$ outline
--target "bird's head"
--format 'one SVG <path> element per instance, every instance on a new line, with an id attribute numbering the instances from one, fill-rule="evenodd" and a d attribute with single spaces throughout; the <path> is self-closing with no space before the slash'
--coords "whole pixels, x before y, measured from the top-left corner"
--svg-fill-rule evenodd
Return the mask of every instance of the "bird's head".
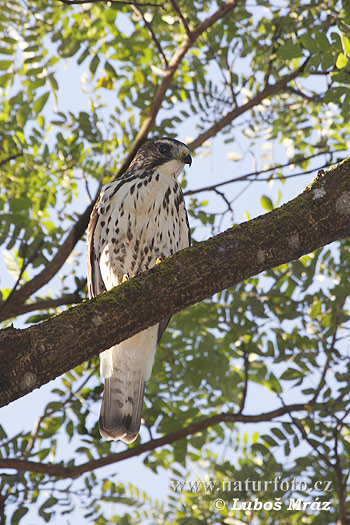
<path id="1" fill-rule="evenodd" d="M 162 137 L 146 141 L 138 150 L 131 166 L 134 165 L 143 165 L 144 167 L 161 166 L 163 171 L 172 175 L 177 176 L 183 168 L 185 164 L 191 165 L 192 161 L 191 152 L 187 145 L 175 139 L 166 137 Z"/>

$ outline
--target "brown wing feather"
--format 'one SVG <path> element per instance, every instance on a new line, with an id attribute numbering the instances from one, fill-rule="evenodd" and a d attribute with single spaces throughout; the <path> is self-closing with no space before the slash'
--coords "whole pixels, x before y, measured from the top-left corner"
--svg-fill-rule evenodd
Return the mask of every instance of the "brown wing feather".
<path id="1" fill-rule="evenodd" d="M 100 272 L 99 263 L 95 256 L 94 235 L 96 230 L 99 218 L 98 208 L 99 202 L 99 198 L 93 208 L 88 226 L 87 233 L 87 279 L 89 295 L 90 298 L 94 297 L 98 294 L 106 290 L 103 282 L 102 277 Z"/>
<path id="2" fill-rule="evenodd" d="M 160 342 L 161 338 L 169 323 L 171 319 L 171 317 L 163 319 L 159 322 L 159 324 L 157 338 L 157 344 Z M 188 246 L 191 246 L 191 232 L 189 224 L 188 215 L 186 208 L 185 207 L 186 226 L 187 224 L 188 234 Z M 181 191 L 182 201 L 184 205 L 184 200 L 182 192 Z"/>

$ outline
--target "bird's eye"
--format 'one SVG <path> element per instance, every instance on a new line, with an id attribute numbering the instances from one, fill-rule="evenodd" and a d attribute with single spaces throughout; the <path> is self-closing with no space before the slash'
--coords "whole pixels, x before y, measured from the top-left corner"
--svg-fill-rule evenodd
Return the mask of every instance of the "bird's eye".
<path id="1" fill-rule="evenodd" d="M 163 144 L 159 146 L 159 149 L 160 153 L 164 154 L 168 154 L 170 150 L 170 147 L 168 145 L 164 144 Z"/>

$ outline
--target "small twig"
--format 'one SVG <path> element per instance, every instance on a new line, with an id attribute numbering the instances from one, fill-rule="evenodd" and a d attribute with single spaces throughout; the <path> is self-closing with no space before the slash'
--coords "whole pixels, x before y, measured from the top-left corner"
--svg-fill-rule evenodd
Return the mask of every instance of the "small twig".
<path id="1" fill-rule="evenodd" d="M 12 160 L 13 160 L 23 155 L 23 151 L 21 151 L 17 153 L 12 155 L 11 156 L 0 161 L 0 167 L 4 165 Z"/>
<path id="2" fill-rule="evenodd" d="M 247 396 L 248 387 L 249 371 L 249 355 L 247 351 L 246 350 L 245 345 L 246 344 L 242 343 L 243 352 L 244 366 L 244 384 L 241 402 L 240 404 L 240 408 L 238 414 L 242 414 L 243 411 L 245 407 L 246 398 Z"/>
<path id="3" fill-rule="evenodd" d="M 142 423 L 143 425 L 147 430 L 149 435 L 149 439 L 152 440 L 154 439 L 152 434 L 152 430 L 150 426 L 148 424 L 144 419 L 142 419 Z"/>
<path id="4" fill-rule="evenodd" d="M 333 152 L 322 151 L 307 157 L 296 159 L 284 164 L 277 165 L 267 169 L 258 171 L 254 171 L 241 176 L 226 180 L 216 184 L 199 188 L 192 190 L 187 190 L 183 195 L 191 195 L 199 193 L 206 191 L 213 191 L 219 187 L 233 183 L 248 180 L 253 177 L 257 178 L 260 174 L 262 174 L 277 170 L 296 164 L 300 164 L 306 161 L 321 155 L 335 153 Z M 308 171 L 304 171 L 300 174 L 307 174 L 315 171 L 321 168 L 315 168 Z M 297 175 L 292 174 L 284 178 L 291 178 Z M 258 179 L 261 180 L 271 180 L 271 178 L 266 179 Z"/>
<path id="5" fill-rule="evenodd" d="M 314 102 L 318 102 L 323 99 L 322 98 L 319 94 L 311 95 L 309 95 L 305 93 L 298 89 L 294 88 L 290 86 L 287 86 L 286 91 L 287 91 L 294 94 L 299 96 L 309 101 Z"/>
<path id="6" fill-rule="evenodd" d="M 309 56 L 303 62 L 297 69 L 281 78 L 273 84 L 269 84 L 260 91 L 256 93 L 253 97 L 244 104 L 236 107 L 231 111 L 226 114 L 207 129 L 198 135 L 197 138 L 188 145 L 191 150 L 195 149 L 201 145 L 207 140 L 212 137 L 215 136 L 223 129 L 244 113 L 250 110 L 254 107 L 258 105 L 264 100 L 269 98 L 282 90 L 284 90 L 287 85 L 303 73 L 309 61 Z"/>
<path id="7" fill-rule="evenodd" d="M 147 21 L 147 20 L 140 8 L 139 8 L 141 4 L 137 5 L 133 5 L 133 10 L 141 16 L 143 20 L 145 25 L 147 28 L 151 38 L 153 41 L 158 51 L 160 56 L 162 59 L 164 67 L 167 68 L 168 66 L 168 61 L 165 55 L 160 43 L 157 38 L 153 30 L 151 23 Z"/>
<path id="8" fill-rule="evenodd" d="M 39 300 L 33 303 L 28 304 L 24 304 L 20 312 L 17 313 L 17 315 L 21 315 L 27 313 L 38 310 L 44 310 L 61 306 L 67 305 L 76 304 L 80 303 L 83 299 L 79 294 L 78 289 L 74 292 L 69 294 L 64 295 L 61 297 L 53 299 Z"/>
<path id="9" fill-rule="evenodd" d="M 334 469 L 336 477 L 336 481 L 337 485 L 339 502 L 339 516 L 341 525 L 346 525 L 346 518 L 345 501 L 346 497 L 345 490 L 345 485 L 343 479 L 342 467 L 341 462 L 338 451 L 338 431 L 337 426 L 334 430 L 334 442 L 335 440 L 334 449 L 334 454 L 335 460 Z"/>
<path id="10" fill-rule="evenodd" d="M 223 199 L 227 206 L 227 212 L 228 210 L 231 214 L 233 219 L 234 215 L 234 212 L 231 206 L 231 204 L 229 200 L 227 198 L 224 193 L 215 188 L 214 190 L 216 194 L 217 194 Z"/>
<path id="11" fill-rule="evenodd" d="M 283 180 L 285 180 L 297 177 L 308 175 L 317 171 L 321 171 L 325 168 L 329 167 L 333 164 L 330 162 L 318 167 L 314 168 L 305 171 L 283 176 Z M 256 182 L 260 182 L 276 180 L 281 180 L 281 177 L 273 176 L 269 177 L 256 179 L 255 178 Z M 250 180 L 253 182 L 253 179 L 249 179 L 247 180 Z"/>
<path id="12" fill-rule="evenodd" d="M 66 5 L 73 5 L 90 4 L 94 4 L 101 3 L 115 5 L 126 5 L 152 7 L 159 7 L 164 8 L 164 3 L 160 3 L 162 4 L 148 2 L 142 3 L 137 3 L 132 0 L 108 0 L 106 3 L 102 0 L 57 0 Z"/>
<path id="13" fill-rule="evenodd" d="M 293 416 L 291 412 L 289 412 L 289 416 L 291 420 L 294 425 L 300 432 L 305 441 L 313 448 L 331 469 L 334 466 L 327 456 L 321 451 L 319 449 L 308 436 L 303 425 L 300 420 L 296 420 Z M 277 395 L 284 407 L 285 405 L 282 396 L 278 393 Z M 313 398 L 310 403 L 311 404 L 315 404 L 315 402 Z"/>
<path id="14" fill-rule="evenodd" d="M 196 94 L 198 97 L 198 95 L 202 95 L 205 97 L 210 97 L 211 99 L 231 107 L 234 103 L 234 101 L 229 98 L 224 98 L 217 96 L 216 96 L 209 92 L 202 89 L 190 88 L 184 87 L 179 85 L 175 85 L 173 86 L 174 90 L 182 90 L 188 93 L 192 92 Z"/>
<path id="15" fill-rule="evenodd" d="M 314 395 L 313 399 L 312 397 L 312 402 L 316 402 L 319 395 L 324 384 L 325 379 L 329 366 L 331 359 L 331 353 L 333 352 L 335 344 L 337 341 L 337 334 L 339 326 L 338 323 L 338 319 L 335 319 L 336 323 L 336 324 L 332 338 L 329 348 L 325 348 L 327 357 L 319 383 Z M 345 299 L 341 302 L 340 308 L 343 308 L 345 300 Z"/>
<path id="16" fill-rule="evenodd" d="M 88 181 L 86 177 L 84 171 L 82 174 L 82 179 L 85 185 L 85 187 L 90 204 L 92 204 L 93 200 L 92 196 L 91 195 L 89 186 Z"/>
<path id="17" fill-rule="evenodd" d="M 187 23 L 186 19 L 185 19 L 181 10 L 179 6 L 175 0 L 170 0 L 170 2 L 178 15 L 181 21 L 188 36 L 191 36 L 191 31 Z"/>

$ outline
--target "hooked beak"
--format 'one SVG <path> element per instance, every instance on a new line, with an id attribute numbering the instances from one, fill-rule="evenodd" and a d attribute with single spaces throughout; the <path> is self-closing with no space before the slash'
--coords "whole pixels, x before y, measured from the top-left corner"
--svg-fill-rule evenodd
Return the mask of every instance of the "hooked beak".
<path id="1" fill-rule="evenodd" d="M 186 154 L 182 159 L 182 161 L 184 164 L 188 164 L 190 167 L 192 163 L 192 158 L 190 154 Z"/>

